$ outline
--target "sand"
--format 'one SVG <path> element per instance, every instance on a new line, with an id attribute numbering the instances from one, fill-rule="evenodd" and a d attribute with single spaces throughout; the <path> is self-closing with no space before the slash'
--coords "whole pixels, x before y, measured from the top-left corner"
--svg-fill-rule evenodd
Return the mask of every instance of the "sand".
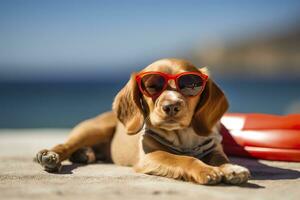
<path id="1" fill-rule="evenodd" d="M 141 200 L 170 199 L 174 200 L 179 199 L 199 199 L 210 200 L 219 199 L 223 200 L 230 199 L 265 199 L 269 199 L 273 200 L 280 199 L 300 199 L 300 163 L 282 162 L 267 161 L 239 158 L 231 158 L 231 160 L 249 168 L 252 173 L 252 178 L 248 183 L 241 186 L 229 186 L 224 184 L 216 186 L 206 186 L 163 178 L 135 173 L 131 168 L 118 166 L 111 164 L 98 163 L 89 165 L 81 165 L 65 162 L 61 174 L 51 174 L 44 171 L 37 163 L 33 162 L 33 158 L 36 152 L 41 149 L 50 147 L 55 144 L 62 142 L 66 137 L 69 130 L 48 129 L 20 130 L 0 130 L 0 199 L 42 199 L 44 200 L 61 198 L 66 199 L 115 199 L 128 200 L 137 199 Z"/>

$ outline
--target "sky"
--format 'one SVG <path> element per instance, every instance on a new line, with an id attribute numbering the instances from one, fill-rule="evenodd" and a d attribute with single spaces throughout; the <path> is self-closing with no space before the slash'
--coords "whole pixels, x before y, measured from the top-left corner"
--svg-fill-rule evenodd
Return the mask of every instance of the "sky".
<path id="1" fill-rule="evenodd" d="M 127 73 L 133 70 L 138 70 L 155 60 L 165 57 L 184 57 L 195 47 L 205 47 L 206 41 L 217 40 L 230 40 L 258 33 L 284 29 L 285 25 L 292 22 L 295 17 L 300 15 L 300 1 L 295 0 L 275 1 L 246 0 L 235 1 L 231 0 L 225 1 L 220 0 L 200 1 L 167 1 L 156 0 L 148 1 L 119 1 L 115 0 L 99 1 L 35 0 L 0 0 L 0 81 L 11 80 L 15 81 L 20 80 L 77 79 L 88 77 Z"/>

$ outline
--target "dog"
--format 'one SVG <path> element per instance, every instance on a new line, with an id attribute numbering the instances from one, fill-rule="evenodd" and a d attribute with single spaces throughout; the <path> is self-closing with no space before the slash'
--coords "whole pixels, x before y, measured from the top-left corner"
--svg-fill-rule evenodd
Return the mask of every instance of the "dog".
<path id="1" fill-rule="evenodd" d="M 159 60 L 151 64 L 138 73 L 133 73 L 127 83 L 115 97 L 111 111 L 80 123 L 72 130 L 66 142 L 58 145 L 49 150 L 45 149 L 38 152 L 36 156 L 37 161 L 47 172 L 55 172 L 60 170 L 62 161 L 68 159 L 75 163 L 92 163 L 100 160 L 124 166 L 132 166 L 136 172 L 182 180 L 207 185 L 213 185 L 222 182 L 229 184 L 241 184 L 247 182 L 250 176 L 249 170 L 244 167 L 230 163 L 222 148 L 220 130 L 220 119 L 228 108 L 228 102 L 223 92 L 210 77 L 206 68 L 199 69 L 187 61 L 179 59 L 172 58 Z"/>

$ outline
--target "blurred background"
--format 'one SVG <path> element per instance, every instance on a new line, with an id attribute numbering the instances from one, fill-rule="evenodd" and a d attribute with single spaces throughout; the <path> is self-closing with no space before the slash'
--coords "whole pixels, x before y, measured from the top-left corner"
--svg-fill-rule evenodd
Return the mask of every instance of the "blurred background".
<path id="1" fill-rule="evenodd" d="M 187 59 L 198 66 L 208 66 L 214 78 L 228 96 L 230 103 L 230 112 L 260 112 L 274 114 L 300 113 L 300 1 L 294 0 L 262 1 L 258 0 L 246 1 L 242 0 L 178 1 L 163 1 L 159 0 L 145 1 L 119 1 L 115 0 L 83 1 L 52 0 L 47 1 L 33 0 L 0 0 L 0 128 L 42 128 L 47 127 L 68 128 L 85 119 L 111 109 L 111 104 L 115 95 L 127 81 L 132 71 L 138 71 L 157 59 L 168 57 L 177 57 Z"/>

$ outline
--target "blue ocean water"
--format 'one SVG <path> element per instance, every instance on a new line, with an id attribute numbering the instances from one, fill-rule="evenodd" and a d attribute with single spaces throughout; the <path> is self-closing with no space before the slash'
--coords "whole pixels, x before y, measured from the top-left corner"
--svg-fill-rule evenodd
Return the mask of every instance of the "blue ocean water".
<path id="1" fill-rule="evenodd" d="M 112 100 L 119 90 L 122 88 L 126 81 L 112 82 L 108 81 L 104 82 L 90 82 L 65 82 L 49 83 L 45 82 L 35 83 L 31 82 L 19 83 L 0 83 L 0 128 L 18 128 L 71 127 L 83 120 L 96 115 L 100 113 L 111 109 Z M 254 112 L 258 112 L 274 114 L 286 114 L 293 105 L 300 105 L 300 80 L 234 80 L 217 80 L 218 83 L 225 92 L 230 102 L 230 112 L 244 112 L 249 113 Z"/>

